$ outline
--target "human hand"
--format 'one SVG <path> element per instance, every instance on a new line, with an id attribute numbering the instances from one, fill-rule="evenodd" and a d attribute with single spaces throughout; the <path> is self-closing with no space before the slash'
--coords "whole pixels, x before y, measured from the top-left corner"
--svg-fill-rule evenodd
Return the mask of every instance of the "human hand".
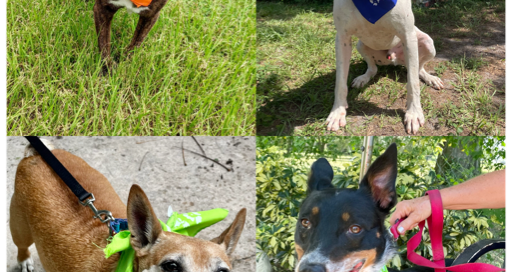
<path id="1" fill-rule="evenodd" d="M 431 210 L 430 201 L 428 196 L 423 196 L 418 198 L 409 200 L 405 200 L 400 202 L 396 205 L 396 209 L 394 213 L 390 216 L 390 224 L 394 225 L 397 220 L 403 218 L 407 218 L 398 225 L 397 231 L 402 235 L 408 230 L 410 230 L 415 227 L 421 222 L 428 218 L 431 214 Z"/>

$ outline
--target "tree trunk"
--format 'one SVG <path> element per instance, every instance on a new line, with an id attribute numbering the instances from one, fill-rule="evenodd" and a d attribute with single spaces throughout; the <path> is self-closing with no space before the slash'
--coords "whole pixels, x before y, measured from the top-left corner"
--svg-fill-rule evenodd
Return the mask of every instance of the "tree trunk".
<path id="1" fill-rule="evenodd" d="M 446 178 L 446 177 L 450 177 L 456 180 L 462 179 L 466 180 L 481 174 L 480 160 L 468 155 L 462 150 L 466 149 L 470 146 L 475 145 L 477 150 L 475 151 L 481 150 L 481 146 L 478 138 L 469 138 L 462 141 L 459 139 L 456 141 L 451 141 L 451 146 L 447 140 L 443 144 L 443 150 L 442 154 L 438 156 L 435 168 L 436 175 Z M 453 169 L 464 169 L 462 170 L 455 170 Z"/>

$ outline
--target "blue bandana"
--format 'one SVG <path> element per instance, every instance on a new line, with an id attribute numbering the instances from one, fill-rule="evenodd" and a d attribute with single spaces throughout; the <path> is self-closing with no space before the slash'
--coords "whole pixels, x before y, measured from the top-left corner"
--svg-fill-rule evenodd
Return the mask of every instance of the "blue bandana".
<path id="1" fill-rule="evenodd" d="M 374 24 L 383 16 L 395 7 L 397 0 L 352 0 L 354 4 L 357 8 L 363 17 L 371 23 Z"/>

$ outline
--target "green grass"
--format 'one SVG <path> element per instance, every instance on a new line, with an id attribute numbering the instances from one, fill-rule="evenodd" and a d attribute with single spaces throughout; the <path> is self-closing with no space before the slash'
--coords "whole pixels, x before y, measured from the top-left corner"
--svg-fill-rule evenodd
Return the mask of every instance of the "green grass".
<path id="1" fill-rule="evenodd" d="M 124 50 L 131 40 L 138 18 L 136 14 L 128 14 L 123 8 L 115 15 L 112 28 L 112 55 L 118 66 L 107 76 L 100 76 L 101 64 L 97 43 L 92 10 L 95 1 L 73 0 L 66 1 L 46 0 L 10 0 L 7 5 L 8 76 L 7 81 L 7 125 L 8 135 L 230 135 L 253 135 L 255 131 L 255 34 L 255 2 L 243 0 L 170 0 L 161 12 L 161 16 L 140 48 L 135 49 L 130 58 Z"/>
<path id="2" fill-rule="evenodd" d="M 334 102 L 335 66 L 335 54 L 334 41 L 336 33 L 332 17 L 332 4 L 317 4 L 311 3 L 287 4 L 280 2 L 258 2 L 257 9 L 257 135 L 406 135 L 402 124 L 405 111 L 406 83 L 407 72 L 405 67 L 380 66 L 378 74 L 363 89 L 351 88 L 349 83 L 347 126 L 336 132 L 327 132 L 325 123 Z M 438 55 L 448 55 L 448 59 L 438 59 L 427 64 L 426 71 L 442 78 L 446 89 L 437 91 L 422 83 L 422 104 L 427 124 L 419 130 L 419 135 L 505 135 L 505 87 L 488 78 L 495 70 L 504 70 L 503 60 L 490 54 L 484 56 L 470 48 L 462 52 L 455 52 L 454 48 L 464 48 L 468 38 L 471 45 L 491 47 L 495 45 L 494 36 L 496 31 L 504 31 L 504 0 L 481 1 L 450 0 L 440 1 L 432 8 L 413 7 L 417 26 L 433 38 Z M 352 37 L 353 49 L 348 83 L 366 71 L 367 66 L 355 47 L 358 38 Z"/>

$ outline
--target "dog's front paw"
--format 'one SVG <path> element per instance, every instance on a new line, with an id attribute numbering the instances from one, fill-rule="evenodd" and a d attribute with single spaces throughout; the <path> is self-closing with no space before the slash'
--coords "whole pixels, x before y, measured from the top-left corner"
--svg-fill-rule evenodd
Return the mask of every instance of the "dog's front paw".
<path id="1" fill-rule="evenodd" d="M 18 263 L 19 267 L 20 267 L 22 272 L 33 272 L 34 270 L 33 261 L 31 257 L 30 257 L 25 260 L 21 262 Z"/>
<path id="2" fill-rule="evenodd" d="M 359 76 L 353 80 L 353 81 L 351 86 L 355 88 L 360 88 L 367 84 L 369 82 L 370 78 L 370 77 L 365 74 L 360 76 Z"/>
<path id="3" fill-rule="evenodd" d="M 346 110 L 345 106 L 339 106 L 337 107 L 333 107 L 326 121 L 327 123 L 327 130 L 333 131 L 337 131 L 340 127 L 344 127 L 346 124 L 346 118 L 345 120 L 346 114 Z"/>
<path id="4" fill-rule="evenodd" d="M 426 84 L 433 87 L 434 88 L 438 90 L 443 89 L 444 89 L 444 84 L 442 80 L 438 77 L 430 75 L 425 81 Z"/>
<path id="5" fill-rule="evenodd" d="M 411 134 L 409 133 L 415 134 L 418 132 L 419 128 L 420 127 L 424 125 L 424 116 L 422 110 L 421 109 L 417 110 L 410 109 L 406 111 L 404 123 L 406 128 L 407 133 Z"/>

